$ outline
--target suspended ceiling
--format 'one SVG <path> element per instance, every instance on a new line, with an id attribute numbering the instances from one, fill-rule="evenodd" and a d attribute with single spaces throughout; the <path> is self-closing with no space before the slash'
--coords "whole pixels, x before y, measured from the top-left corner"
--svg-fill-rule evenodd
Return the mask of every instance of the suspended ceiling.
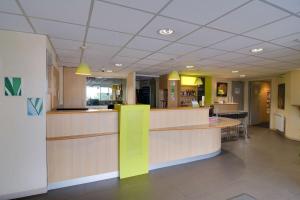
<path id="1" fill-rule="evenodd" d="M 159 75 L 167 73 L 172 70 L 178 70 L 187 72 L 208 74 L 230 78 L 238 78 L 240 74 L 245 74 L 250 77 L 266 76 L 280 74 L 300 67 L 300 0 L 228 0 L 224 1 L 216 0 L 95 0 L 0 0 L 0 29 L 34 33 L 48 35 L 63 66 L 76 67 L 80 61 L 80 46 L 84 45 L 88 46 L 83 53 L 83 60 L 89 64 L 94 71 L 100 71 L 104 68 L 116 72 L 125 72 L 136 71 L 141 74 Z M 158 30 L 162 28 L 171 28 L 176 32 L 168 36 L 159 35 Z M 255 54 L 249 51 L 254 48 L 264 48 L 263 52 Z M 186 65 L 194 65 L 193 69 L 187 70 Z M 121 63 L 122 67 L 116 67 L 114 63 Z M 233 69 L 240 73 L 232 73 Z"/>

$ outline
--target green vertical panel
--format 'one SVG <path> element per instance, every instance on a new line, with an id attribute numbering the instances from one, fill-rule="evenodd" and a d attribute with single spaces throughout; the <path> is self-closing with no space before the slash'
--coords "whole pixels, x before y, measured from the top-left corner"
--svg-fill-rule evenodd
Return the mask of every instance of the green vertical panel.
<path id="1" fill-rule="evenodd" d="M 129 177 L 148 173 L 148 153 L 149 125 L 150 105 L 121 105 L 119 115 L 119 163 L 120 179 Z"/>
<path id="2" fill-rule="evenodd" d="M 212 104 L 212 77 L 208 76 L 206 76 L 205 79 L 205 105 L 207 105 L 207 106 Z"/>

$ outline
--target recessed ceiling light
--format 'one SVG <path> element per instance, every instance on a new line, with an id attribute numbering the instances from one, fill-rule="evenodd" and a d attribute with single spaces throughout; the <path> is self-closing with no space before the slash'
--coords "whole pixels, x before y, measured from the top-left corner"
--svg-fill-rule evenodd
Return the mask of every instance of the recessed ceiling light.
<path id="1" fill-rule="evenodd" d="M 236 70 L 233 70 L 232 73 L 238 73 L 240 71 Z"/>
<path id="2" fill-rule="evenodd" d="M 247 76 L 245 74 L 241 74 L 240 77 L 243 78 Z"/>
<path id="3" fill-rule="evenodd" d="M 186 66 L 187 70 L 188 69 L 194 68 L 194 66 L 190 65 Z"/>
<path id="4" fill-rule="evenodd" d="M 163 36 L 167 35 L 170 35 L 174 33 L 174 30 L 173 30 L 169 28 L 162 28 L 164 29 L 159 29 L 158 32 L 160 35 L 165 35 Z"/>
<path id="5" fill-rule="evenodd" d="M 258 53 L 263 51 L 263 48 L 257 48 L 249 50 L 253 53 Z"/>
<path id="6" fill-rule="evenodd" d="M 110 73 L 114 71 L 111 70 L 107 70 L 106 72 Z"/>
<path id="7" fill-rule="evenodd" d="M 116 63 L 115 66 L 117 67 L 121 67 L 123 65 L 120 63 Z"/>

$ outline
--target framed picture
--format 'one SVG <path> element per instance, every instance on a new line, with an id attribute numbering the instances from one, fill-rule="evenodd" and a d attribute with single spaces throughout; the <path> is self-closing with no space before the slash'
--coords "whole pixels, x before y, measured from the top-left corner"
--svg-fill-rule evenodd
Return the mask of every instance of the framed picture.
<path id="1" fill-rule="evenodd" d="M 278 109 L 285 109 L 285 84 L 279 84 L 278 87 Z"/>
<path id="2" fill-rule="evenodd" d="M 221 82 L 217 82 L 217 89 L 216 93 L 217 97 L 227 97 L 228 83 Z"/>

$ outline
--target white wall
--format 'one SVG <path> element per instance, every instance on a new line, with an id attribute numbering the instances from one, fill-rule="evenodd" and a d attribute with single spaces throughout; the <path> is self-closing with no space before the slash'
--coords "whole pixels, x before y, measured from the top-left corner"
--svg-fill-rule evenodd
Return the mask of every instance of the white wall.
<path id="1" fill-rule="evenodd" d="M 214 77 L 212 79 L 212 101 L 213 101 L 212 103 L 220 101 L 230 102 L 232 97 L 232 80 L 226 79 L 222 79 Z M 227 97 L 218 97 L 216 96 L 216 92 L 217 82 L 223 82 L 228 84 L 227 93 Z"/>
<path id="2" fill-rule="evenodd" d="M 41 97 L 44 101 L 44 111 L 45 111 L 46 93 L 46 38 L 45 36 L 14 32 L 4 31 L 0 31 L 0 126 L 0 158 L 1 162 L 0 169 L 0 199 L 5 199 L 45 192 L 47 187 L 46 152 L 46 121 L 45 112 L 40 117 L 31 117 L 27 116 L 27 97 Z M 22 77 L 22 96 L 4 96 L 4 76 L 13 77 Z"/>
<path id="3" fill-rule="evenodd" d="M 292 91 L 291 82 L 291 73 L 293 73 L 294 72 L 290 72 L 288 73 L 274 78 L 274 84 L 272 88 L 273 93 L 272 100 L 273 112 L 271 116 L 272 122 L 270 127 L 273 129 L 275 128 L 274 119 L 274 113 L 279 113 L 284 115 L 286 120 L 286 126 L 285 135 L 287 138 L 300 141 L 300 111 L 299 107 L 291 105 L 291 95 Z M 281 83 L 285 83 L 285 108 L 284 110 L 278 109 L 277 103 L 278 99 L 278 84 L 280 84 Z M 300 85 L 300 80 L 298 80 L 298 85 Z"/>

